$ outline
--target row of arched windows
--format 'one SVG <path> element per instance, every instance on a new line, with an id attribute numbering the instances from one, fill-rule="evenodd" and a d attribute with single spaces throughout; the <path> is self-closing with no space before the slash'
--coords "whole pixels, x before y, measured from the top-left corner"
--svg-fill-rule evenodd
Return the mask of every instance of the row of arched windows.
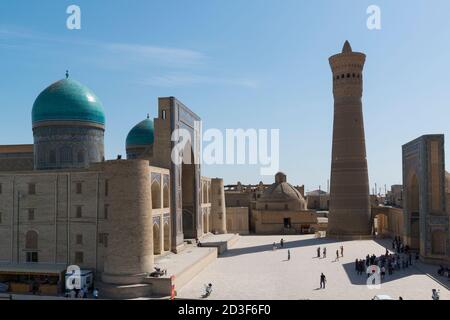
<path id="1" fill-rule="evenodd" d="M 337 75 L 338 76 L 334 77 L 334 80 L 336 80 L 348 78 L 355 78 L 359 79 L 362 78 L 362 74 L 356 73 L 349 73 L 345 74 Z"/>
<path id="2" fill-rule="evenodd" d="M 62 147 L 59 151 L 59 162 L 62 163 L 73 163 L 73 155 L 72 148 L 68 147 Z M 81 164 L 85 162 L 85 154 L 84 150 L 79 150 L 76 154 L 76 159 L 75 159 L 77 163 Z M 55 150 L 50 150 L 49 153 L 49 157 L 48 162 L 51 164 L 56 164 L 57 162 L 57 151 Z"/>

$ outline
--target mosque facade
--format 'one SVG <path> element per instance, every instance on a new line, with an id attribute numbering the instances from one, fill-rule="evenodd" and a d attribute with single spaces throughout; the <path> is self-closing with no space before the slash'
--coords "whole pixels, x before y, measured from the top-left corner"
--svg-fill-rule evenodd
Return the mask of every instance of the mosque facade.
<path id="1" fill-rule="evenodd" d="M 159 98 L 158 117 L 152 120 L 148 117 L 132 128 L 126 139 L 127 159 L 105 160 L 104 133 L 106 128 L 105 113 L 101 101 L 91 90 L 75 80 L 67 77 L 49 86 L 36 98 L 32 110 L 33 145 L 0 145 L 0 281 L 7 280 L 8 276 L 20 276 L 22 271 L 32 265 L 34 274 L 55 275 L 56 280 L 71 264 L 93 271 L 104 297 L 127 298 L 151 295 L 151 285 L 145 282 L 148 273 L 153 271 L 155 257 L 165 253 L 182 251 L 186 240 L 200 238 L 209 233 L 226 233 L 226 215 L 222 179 L 201 177 L 201 166 L 190 161 L 194 149 L 190 144 L 183 152 L 183 163 L 179 165 L 173 163 L 170 156 L 174 142 L 170 139 L 174 130 L 183 126 L 193 133 L 198 116 L 174 97 Z M 60 288 L 62 284 L 56 282 L 48 288 L 49 293 Z M 28 289 L 17 287 L 18 292 Z"/>

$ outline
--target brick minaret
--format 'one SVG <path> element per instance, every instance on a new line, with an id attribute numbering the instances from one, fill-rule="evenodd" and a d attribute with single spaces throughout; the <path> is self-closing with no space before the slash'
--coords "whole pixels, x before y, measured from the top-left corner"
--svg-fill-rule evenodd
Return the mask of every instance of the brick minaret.
<path id="1" fill-rule="evenodd" d="M 362 106 L 363 78 L 362 73 L 365 61 L 365 54 L 352 51 L 350 44 L 346 41 L 343 48 L 342 53 L 331 56 L 329 60 L 333 75 L 334 115 L 331 172 L 330 203 L 330 210 L 327 235 L 338 237 L 351 237 L 369 236 L 371 232 L 371 221 L 368 176 Z"/>

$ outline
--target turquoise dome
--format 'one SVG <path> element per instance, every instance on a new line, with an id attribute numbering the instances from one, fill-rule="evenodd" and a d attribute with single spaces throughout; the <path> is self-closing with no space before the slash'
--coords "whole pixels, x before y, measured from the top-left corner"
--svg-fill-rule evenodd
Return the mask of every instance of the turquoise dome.
<path id="1" fill-rule="evenodd" d="M 103 107 L 97 96 L 88 88 L 75 80 L 69 79 L 64 79 L 54 83 L 41 92 L 34 103 L 32 111 L 32 120 L 33 124 L 38 122 L 47 121 L 84 121 L 104 125 L 105 123 L 105 116 Z"/>
<path id="2" fill-rule="evenodd" d="M 154 126 L 153 121 L 148 118 L 139 123 L 131 129 L 127 136 L 126 141 L 126 146 L 134 146 L 149 145 L 153 144 L 154 140 Z"/>

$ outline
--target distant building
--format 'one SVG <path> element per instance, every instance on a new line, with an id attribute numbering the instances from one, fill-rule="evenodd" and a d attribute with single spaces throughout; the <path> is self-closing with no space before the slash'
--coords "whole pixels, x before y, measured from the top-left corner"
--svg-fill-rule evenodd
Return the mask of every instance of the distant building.
<path id="1" fill-rule="evenodd" d="M 318 220 L 315 211 L 308 210 L 306 201 L 299 190 L 287 182 L 287 178 L 284 173 L 280 172 L 275 175 L 275 182 L 263 191 L 262 195 L 256 200 L 256 209 L 252 211 L 251 221 L 253 225 L 256 234 L 295 234 L 314 233 L 318 228 Z"/>
<path id="2" fill-rule="evenodd" d="M 304 197 L 304 186 L 294 186 L 288 183 L 284 173 L 280 172 L 276 174 L 274 183 L 270 185 L 266 185 L 261 182 L 257 185 L 249 185 L 245 186 L 240 183 L 233 185 L 229 185 L 225 186 L 225 196 L 227 205 L 227 229 L 235 231 L 238 225 L 244 226 L 243 217 L 247 215 L 249 232 L 257 234 L 291 234 L 312 233 L 324 227 L 323 219 L 319 227 L 317 216 L 314 210 L 307 210 L 307 203 Z M 229 212 L 235 213 L 228 215 Z"/>
<path id="3" fill-rule="evenodd" d="M 313 190 L 315 191 L 308 192 L 306 193 L 307 207 L 309 209 L 324 211 L 328 211 L 329 207 L 330 197 L 328 193 L 322 190 Z"/>
<path id="4" fill-rule="evenodd" d="M 387 192 L 386 197 L 386 205 L 389 205 L 395 207 L 399 207 L 399 208 L 403 207 L 403 185 L 391 185 L 391 190 Z"/>

